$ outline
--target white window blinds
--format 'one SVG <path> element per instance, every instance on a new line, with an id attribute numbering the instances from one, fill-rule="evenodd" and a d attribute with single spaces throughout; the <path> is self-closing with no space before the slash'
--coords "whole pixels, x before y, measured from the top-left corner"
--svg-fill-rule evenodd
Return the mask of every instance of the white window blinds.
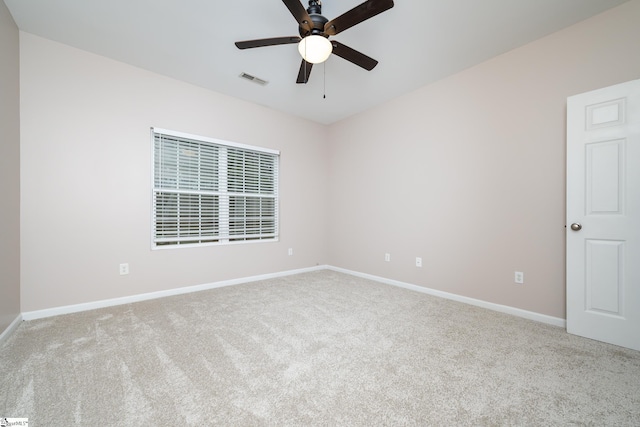
<path id="1" fill-rule="evenodd" d="M 279 153 L 275 151 L 153 128 L 153 242 L 155 247 L 211 244 L 261 240 L 276 240 L 278 236 L 278 173 Z"/>

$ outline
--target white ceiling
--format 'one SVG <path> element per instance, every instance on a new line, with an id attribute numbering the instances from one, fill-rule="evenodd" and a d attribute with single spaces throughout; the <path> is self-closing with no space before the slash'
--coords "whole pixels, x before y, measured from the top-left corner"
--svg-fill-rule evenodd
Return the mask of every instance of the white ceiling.
<path id="1" fill-rule="evenodd" d="M 628 0 L 396 0 L 393 8 L 331 38 L 378 60 L 380 65 L 368 72 L 334 55 L 323 65 L 314 66 L 308 85 L 295 84 L 301 60 L 295 44 L 240 50 L 233 45 L 235 41 L 270 37 L 298 35 L 297 23 L 281 0 L 4 0 L 21 30 L 92 52 L 206 88 L 326 124 L 332 123 L 513 49 L 623 3 Z M 330 20 L 360 4 L 364 0 L 323 0 L 323 15 Z M 270 82 L 264 87 L 238 77 L 243 71 Z"/>

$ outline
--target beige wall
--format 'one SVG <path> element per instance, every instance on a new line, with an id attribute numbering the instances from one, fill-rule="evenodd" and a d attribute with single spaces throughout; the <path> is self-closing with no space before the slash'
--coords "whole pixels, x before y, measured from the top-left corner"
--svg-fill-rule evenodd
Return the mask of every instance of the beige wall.
<path id="1" fill-rule="evenodd" d="M 2 132 L 0 139 L 0 183 L 2 183 L 2 201 L 0 205 L 0 335 L 19 316 L 20 312 L 20 127 L 19 106 L 20 102 L 19 83 L 19 32 L 4 2 L 0 1 L 0 128 Z"/>
<path id="2" fill-rule="evenodd" d="M 640 2 L 636 0 L 576 25 L 332 126 L 330 130 L 330 176 L 329 261 L 332 265 L 561 318 L 565 318 L 565 108 L 567 96 L 618 83 L 639 78 Z M 525 285 L 514 285 L 514 271 L 524 271 Z M 415 268 L 415 256 L 423 257 L 423 268 Z M 384 262 L 384 253 L 391 253 L 391 262 Z"/>
<path id="3" fill-rule="evenodd" d="M 24 312 L 289 270 L 326 263 L 326 127 L 196 87 L 25 33 L 21 33 L 22 199 L 22 308 Z M 280 188 L 281 200 L 281 237 L 280 242 L 151 251 L 150 247 L 151 151 L 149 130 L 152 126 L 281 150 Z M 118 264 L 129 262 L 131 274 L 119 276 Z M 294 248 L 294 256 L 288 256 L 287 248 Z"/>

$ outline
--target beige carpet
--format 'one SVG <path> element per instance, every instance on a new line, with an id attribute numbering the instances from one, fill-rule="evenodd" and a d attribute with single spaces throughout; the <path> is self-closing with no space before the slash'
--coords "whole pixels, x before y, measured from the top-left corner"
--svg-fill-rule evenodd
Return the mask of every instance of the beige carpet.
<path id="1" fill-rule="evenodd" d="M 318 271 L 294 276 L 23 323 L 0 349 L 0 417 L 28 417 L 31 426 L 292 425 L 500 425 L 548 426 L 553 425 L 640 426 L 640 353 L 566 334 L 562 329 L 330 271 Z"/>

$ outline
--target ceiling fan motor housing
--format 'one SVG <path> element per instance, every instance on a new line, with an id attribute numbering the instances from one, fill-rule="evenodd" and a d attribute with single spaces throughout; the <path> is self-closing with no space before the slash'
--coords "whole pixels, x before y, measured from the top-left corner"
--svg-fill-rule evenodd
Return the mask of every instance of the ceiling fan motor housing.
<path id="1" fill-rule="evenodd" d="M 327 37 L 324 33 L 325 24 L 328 22 L 328 19 L 321 14 L 321 5 L 320 1 L 314 0 L 309 0 L 309 6 L 307 12 L 313 23 L 313 27 L 310 32 L 306 30 L 303 27 L 299 27 L 299 32 L 300 36 L 304 38 L 309 35 L 321 35 Z"/>

